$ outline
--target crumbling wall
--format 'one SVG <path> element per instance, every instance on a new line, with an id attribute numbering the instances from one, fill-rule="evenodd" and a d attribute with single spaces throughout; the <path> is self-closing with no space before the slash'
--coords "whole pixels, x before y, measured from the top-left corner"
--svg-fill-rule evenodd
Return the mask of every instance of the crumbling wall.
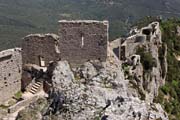
<path id="1" fill-rule="evenodd" d="M 59 31 L 60 39 L 60 46 L 61 56 L 62 60 L 66 60 L 70 62 L 72 66 L 72 64 L 81 64 L 89 60 L 95 60 L 100 59 L 101 61 L 105 61 L 107 57 L 107 50 L 108 30 L 108 21 L 90 21 L 86 20 L 76 21 L 69 21 L 61 20 L 63 21 L 59 21 L 60 27 Z"/>
<path id="2" fill-rule="evenodd" d="M 11 49 L 0 52 L 0 103 L 2 103 L 6 101 L 6 100 L 10 98 L 21 89 L 21 83 L 22 65 L 22 61 L 21 50 L 18 48 L 14 48 L 16 49 Z"/>
<path id="3" fill-rule="evenodd" d="M 167 72 L 167 67 L 166 52 L 167 48 L 163 53 L 164 53 L 162 60 L 163 60 L 162 64 L 159 59 L 159 51 L 161 47 L 162 49 L 162 36 L 159 24 L 158 22 L 153 22 L 146 27 L 142 28 L 139 33 L 136 34 L 127 38 L 123 44 L 120 46 L 124 47 L 125 45 L 125 49 L 126 63 L 127 64 L 133 68 L 129 68 L 129 76 L 133 76 L 134 81 L 140 89 L 142 98 L 148 101 L 152 102 L 154 98 L 158 95 L 158 89 L 165 84 L 165 80 Z M 141 61 L 141 63 L 140 63 L 136 61 Z M 134 59 L 132 58 L 136 58 L 136 60 Z"/>
<path id="4" fill-rule="evenodd" d="M 33 35 L 29 35 L 24 38 L 22 47 L 23 49 L 22 55 L 23 57 L 23 64 L 35 64 L 40 66 L 45 67 L 49 64 L 50 61 L 55 61 L 59 59 L 60 59 L 60 53 L 58 45 L 59 39 L 59 37 L 57 35 L 53 34 L 31 34 Z M 44 65 L 41 65 L 41 58 L 42 60 Z"/>
<path id="5" fill-rule="evenodd" d="M 125 58 L 132 56 L 135 52 L 135 51 L 137 48 L 137 46 L 142 45 L 146 43 L 146 36 L 144 35 L 138 34 L 127 38 L 125 42 L 126 42 L 124 46 L 121 47 L 125 47 L 126 50 L 124 54 L 125 56 Z"/>

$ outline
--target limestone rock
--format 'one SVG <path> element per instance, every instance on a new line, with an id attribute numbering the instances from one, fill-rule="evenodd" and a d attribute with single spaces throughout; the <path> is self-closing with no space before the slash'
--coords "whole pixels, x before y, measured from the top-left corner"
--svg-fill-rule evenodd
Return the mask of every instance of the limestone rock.
<path id="1" fill-rule="evenodd" d="M 55 88 L 62 90 L 65 88 L 69 87 L 69 84 L 72 83 L 73 79 L 74 81 L 74 76 L 73 72 L 72 72 L 70 67 L 67 61 L 61 61 L 57 62 L 56 66 L 54 66 L 54 70 L 52 74 L 52 86 Z"/>
<path id="2" fill-rule="evenodd" d="M 92 76 L 93 78 L 96 74 L 97 76 L 97 71 L 95 67 L 94 67 L 92 63 L 88 62 L 84 63 L 79 69 L 78 72 L 81 78 L 82 77 L 86 79 L 92 79 Z"/>
<path id="3" fill-rule="evenodd" d="M 58 119 L 65 120 L 92 120 L 96 119 L 115 120 L 132 120 L 136 119 L 143 120 L 155 120 L 157 119 L 168 120 L 168 118 L 163 110 L 159 104 L 154 104 L 146 103 L 145 101 L 141 101 L 136 95 L 134 96 L 133 90 L 129 86 L 130 84 L 128 80 L 125 80 L 123 71 L 120 67 L 115 65 L 108 62 L 102 64 L 102 68 L 96 71 L 97 72 L 96 76 L 92 76 L 89 82 L 83 83 L 79 80 L 75 80 L 73 73 L 71 69 L 66 61 L 61 61 L 57 63 L 52 72 L 52 82 L 53 86 L 51 91 L 47 100 L 50 107 L 44 107 L 43 111 L 45 111 L 44 114 L 40 112 L 43 120 L 51 120 L 49 119 L 58 120 Z M 90 71 L 94 71 L 96 69 L 91 66 L 92 64 L 91 63 L 84 63 L 89 66 Z M 29 107 L 25 109 L 30 109 Z"/>

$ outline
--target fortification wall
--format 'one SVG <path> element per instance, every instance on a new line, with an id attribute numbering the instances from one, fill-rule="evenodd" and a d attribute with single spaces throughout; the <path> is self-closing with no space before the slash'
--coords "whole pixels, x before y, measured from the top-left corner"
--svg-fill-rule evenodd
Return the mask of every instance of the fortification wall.
<path id="1" fill-rule="evenodd" d="M 10 98 L 21 89 L 21 82 L 22 66 L 22 62 L 21 49 L 17 48 L 13 49 L 11 49 L 0 52 L 0 104 L 4 102 L 8 99 Z"/>
<path id="2" fill-rule="evenodd" d="M 41 61 L 42 61 L 44 65 L 42 65 L 42 67 L 46 67 L 49 63 L 51 61 L 55 61 L 60 58 L 60 52 L 58 47 L 59 37 L 57 35 L 53 34 L 32 34 L 27 36 L 26 36 L 23 41 L 22 49 L 23 49 L 22 53 L 23 59 L 23 64 L 35 64 L 41 66 Z"/>
<path id="3" fill-rule="evenodd" d="M 61 53 L 61 59 L 69 61 L 71 65 L 74 65 L 81 64 L 89 60 L 95 60 L 100 59 L 101 61 L 105 61 L 107 57 L 107 48 L 108 34 L 108 30 L 109 24 L 108 26 L 108 21 L 93 21 L 87 20 L 73 21 L 69 21 L 61 20 L 63 21 L 59 21 L 59 30 L 60 42 L 59 46 Z"/>

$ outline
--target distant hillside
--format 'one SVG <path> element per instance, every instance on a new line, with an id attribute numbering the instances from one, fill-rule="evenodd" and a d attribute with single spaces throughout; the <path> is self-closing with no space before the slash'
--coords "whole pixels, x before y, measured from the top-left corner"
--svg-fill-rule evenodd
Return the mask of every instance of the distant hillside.
<path id="1" fill-rule="evenodd" d="M 128 28 L 136 21 L 141 18 L 145 16 L 157 16 L 161 15 L 163 18 L 170 17 L 180 17 L 180 0 L 0 0 L 0 50 L 16 46 L 20 46 L 21 38 L 30 33 L 43 33 L 52 32 L 57 33 L 58 26 L 57 21 L 60 19 L 92 19 L 103 20 L 105 19 L 110 20 L 110 38 L 113 39 L 123 34 L 127 33 Z"/>

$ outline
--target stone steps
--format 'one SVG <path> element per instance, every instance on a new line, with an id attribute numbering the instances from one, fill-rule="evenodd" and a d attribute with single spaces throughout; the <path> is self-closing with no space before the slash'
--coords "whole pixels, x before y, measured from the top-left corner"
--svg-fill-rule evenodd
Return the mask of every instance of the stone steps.
<path id="1" fill-rule="evenodd" d="M 32 86 L 29 92 L 33 94 L 36 94 L 41 86 L 42 86 L 42 82 L 38 82 L 40 81 L 36 82 L 32 85 Z"/>

